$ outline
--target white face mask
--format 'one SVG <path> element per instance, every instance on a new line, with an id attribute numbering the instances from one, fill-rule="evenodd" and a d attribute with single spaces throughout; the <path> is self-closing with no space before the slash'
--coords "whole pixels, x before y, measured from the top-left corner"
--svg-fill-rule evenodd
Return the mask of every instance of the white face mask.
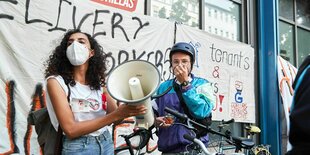
<path id="1" fill-rule="evenodd" d="M 87 47 L 80 43 L 76 41 L 74 41 L 71 45 L 67 47 L 66 54 L 67 57 L 72 65 L 77 66 L 84 64 L 88 59 L 89 57 L 89 52 Z"/>

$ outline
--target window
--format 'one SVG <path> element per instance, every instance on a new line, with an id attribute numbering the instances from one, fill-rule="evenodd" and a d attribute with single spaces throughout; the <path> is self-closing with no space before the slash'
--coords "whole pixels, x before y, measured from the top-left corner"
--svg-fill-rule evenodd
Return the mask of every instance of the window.
<path id="1" fill-rule="evenodd" d="M 218 28 L 218 29 L 222 31 L 218 32 L 216 29 L 213 33 L 224 37 L 230 39 L 238 41 L 241 41 L 241 22 L 242 24 L 241 17 L 241 1 L 240 3 L 235 1 L 225 0 L 204 0 L 205 8 L 205 10 L 208 10 L 208 16 L 205 16 L 205 28 L 208 28 L 209 26 Z M 214 10 L 214 13 L 213 17 L 215 18 L 210 18 L 213 16 L 211 15 L 212 11 L 210 10 Z M 222 34 L 226 31 L 226 35 Z"/>
<path id="2" fill-rule="evenodd" d="M 309 42 L 310 36 L 310 31 L 308 30 L 303 29 L 299 28 L 297 30 L 297 39 L 298 43 L 297 45 L 298 49 L 298 53 L 297 56 L 298 54 L 299 66 L 301 62 L 302 61 L 307 57 L 310 53 L 310 46 Z"/>
<path id="3" fill-rule="evenodd" d="M 279 40 L 280 50 L 279 52 L 282 57 L 297 67 L 299 66 L 304 59 L 310 52 L 310 46 L 309 42 L 310 34 L 310 0 L 279 0 Z"/>
<path id="4" fill-rule="evenodd" d="M 199 0 L 190 0 L 192 1 L 184 0 L 166 0 L 166 3 L 163 3 L 159 0 L 151 0 L 150 3 L 152 9 L 155 6 L 159 8 L 164 8 L 166 9 L 157 10 L 157 13 L 154 9 L 150 11 L 150 15 L 155 17 L 166 18 L 183 23 L 183 24 L 198 28 L 199 26 L 199 12 L 197 11 L 198 12 L 192 11 L 196 8 L 193 6 L 199 6 Z"/>
<path id="5" fill-rule="evenodd" d="M 279 34 L 282 34 L 279 36 L 280 46 L 280 55 L 286 60 L 292 63 L 293 64 L 295 63 L 294 58 L 294 46 L 293 37 L 294 35 L 293 26 L 285 23 L 284 22 L 280 22 L 279 25 Z"/>
<path id="6" fill-rule="evenodd" d="M 211 10 L 212 9 L 208 8 L 208 16 L 211 17 L 212 15 Z"/>
<path id="7" fill-rule="evenodd" d="M 217 19 L 217 10 L 214 10 L 214 18 Z"/>

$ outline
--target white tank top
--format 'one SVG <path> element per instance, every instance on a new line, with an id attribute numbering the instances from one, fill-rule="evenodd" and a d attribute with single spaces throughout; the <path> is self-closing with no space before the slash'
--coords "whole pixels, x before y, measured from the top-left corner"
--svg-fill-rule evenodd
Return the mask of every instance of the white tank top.
<path id="1" fill-rule="evenodd" d="M 72 87 L 72 86 L 69 85 L 71 93 L 70 96 L 70 104 L 75 120 L 79 122 L 89 120 L 95 119 L 95 118 L 106 115 L 106 109 L 103 109 L 102 99 L 102 96 L 103 90 L 91 90 L 89 86 L 88 85 L 84 85 L 77 82 L 76 81 L 76 85 Z M 51 122 L 56 131 L 58 130 L 59 123 L 56 117 L 47 89 L 46 90 L 46 103 Z M 67 95 L 68 95 L 68 88 L 64 81 L 64 79 L 60 76 L 51 76 L 46 79 L 46 84 L 48 79 L 53 78 L 57 80 Z M 97 136 L 101 134 L 106 130 L 107 130 L 107 126 L 100 129 L 89 134 L 89 135 L 93 136 Z"/>

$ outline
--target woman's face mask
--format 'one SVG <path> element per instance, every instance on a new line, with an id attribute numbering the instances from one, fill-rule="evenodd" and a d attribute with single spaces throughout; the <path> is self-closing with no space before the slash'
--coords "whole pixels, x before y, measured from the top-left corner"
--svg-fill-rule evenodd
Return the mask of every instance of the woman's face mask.
<path id="1" fill-rule="evenodd" d="M 80 43 L 76 41 L 73 41 L 71 45 L 67 47 L 66 54 L 67 57 L 72 65 L 77 66 L 84 64 L 88 59 L 89 57 L 89 51 L 87 47 Z"/>

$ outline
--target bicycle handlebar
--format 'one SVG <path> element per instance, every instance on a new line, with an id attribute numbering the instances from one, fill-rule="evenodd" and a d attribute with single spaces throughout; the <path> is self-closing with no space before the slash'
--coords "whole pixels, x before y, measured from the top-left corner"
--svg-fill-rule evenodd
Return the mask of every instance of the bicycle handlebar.
<path id="1" fill-rule="evenodd" d="M 234 123 L 235 120 L 233 118 L 227 121 L 222 120 L 221 124 L 222 123 L 223 124 L 227 124 Z"/>
<path id="2" fill-rule="evenodd" d="M 232 141 L 232 144 L 236 146 L 239 149 L 243 148 L 247 149 L 252 148 L 255 144 L 253 141 L 253 140 L 241 137 L 236 137 L 229 134 L 224 134 L 220 132 L 214 130 L 209 127 L 199 123 L 189 118 L 184 114 L 182 114 L 174 110 L 167 107 L 163 110 L 173 115 L 183 121 L 187 121 L 187 123 L 191 123 L 207 131 L 207 133 L 210 133 L 222 136 L 226 138 L 231 141 Z M 188 124 L 187 126 L 189 126 Z"/>
<path id="3" fill-rule="evenodd" d="M 210 153 L 202 142 L 203 141 L 201 141 L 198 139 L 188 134 L 184 134 L 183 137 L 188 140 L 194 143 L 195 143 L 200 146 L 201 150 L 207 155 L 210 155 Z"/>
<path id="4" fill-rule="evenodd" d="M 164 110 L 169 113 L 177 117 L 182 120 L 187 120 L 188 119 L 187 115 L 183 114 L 180 113 L 167 107 L 166 106 Z"/>

